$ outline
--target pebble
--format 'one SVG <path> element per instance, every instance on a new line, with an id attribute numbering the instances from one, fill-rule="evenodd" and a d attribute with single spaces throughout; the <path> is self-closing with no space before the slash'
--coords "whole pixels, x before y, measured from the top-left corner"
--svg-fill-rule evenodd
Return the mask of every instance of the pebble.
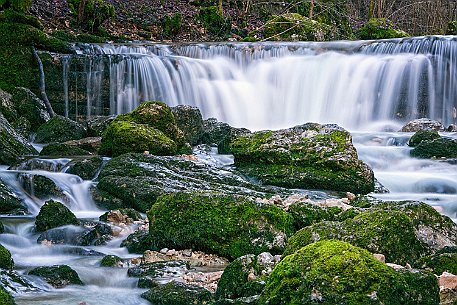
<path id="1" fill-rule="evenodd" d="M 383 263 L 387 262 L 385 260 L 385 255 L 381 254 L 373 254 L 374 257 L 379 261 Z"/>

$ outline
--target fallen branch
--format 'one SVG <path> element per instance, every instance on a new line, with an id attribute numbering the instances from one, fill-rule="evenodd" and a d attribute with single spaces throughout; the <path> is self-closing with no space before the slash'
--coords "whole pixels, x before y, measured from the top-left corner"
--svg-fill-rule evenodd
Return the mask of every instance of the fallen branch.
<path id="1" fill-rule="evenodd" d="M 41 60 L 34 46 L 32 46 L 32 52 L 38 63 L 40 76 L 40 82 L 39 87 L 41 95 L 42 98 L 45 104 L 47 111 L 51 118 L 55 116 L 55 113 L 48 99 L 45 89 L 45 78 L 42 61 Z"/>

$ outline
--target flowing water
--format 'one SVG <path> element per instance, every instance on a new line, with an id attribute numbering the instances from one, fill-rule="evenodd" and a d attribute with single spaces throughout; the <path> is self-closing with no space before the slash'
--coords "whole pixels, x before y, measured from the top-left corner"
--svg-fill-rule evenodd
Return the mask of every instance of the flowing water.
<path id="1" fill-rule="evenodd" d="M 205 118 L 214 117 L 238 127 L 245 127 L 254 130 L 283 128 L 307 122 L 336 123 L 351 131 L 359 156 L 373 168 L 376 177 L 391 193 L 372 195 L 387 200 L 420 200 L 428 203 L 457 221 L 457 161 L 419 160 L 410 157 L 407 143 L 411 133 L 396 133 L 405 122 L 418 117 L 427 117 L 441 121 L 447 125 L 456 122 L 457 92 L 457 37 L 436 36 L 380 41 L 313 43 L 244 43 L 163 45 L 159 44 L 97 45 L 75 45 L 79 55 L 65 57 L 63 73 L 66 115 L 72 117 L 83 115 L 118 114 L 133 110 L 143 100 L 161 100 L 171 105 L 187 104 L 199 107 Z M 0 242 L 11 251 L 18 271 L 24 273 L 36 266 L 59 264 L 68 264 L 76 270 L 86 286 L 71 286 L 61 289 L 54 289 L 36 278 L 30 278 L 34 285 L 15 295 L 17 305 L 92 304 L 149 304 L 139 297 L 142 290 L 136 288 L 136 280 L 127 277 L 125 268 L 97 268 L 102 254 L 113 254 L 126 258 L 131 256 L 120 244 L 125 235 L 114 239 L 105 246 L 81 247 L 66 245 L 49 246 L 36 243 L 38 234 L 33 231 L 33 221 L 44 201 L 35 196 L 33 190 L 23 188 L 23 181 L 39 175 L 52 180 L 62 190 L 58 200 L 62 201 L 81 219 L 94 220 L 104 212 L 96 207 L 90 195 L 91 182 L 64 172 L 69 159 L 39 160 L 11 171 L 0 167 L 0 178 L 14 189 L 27 206 L 30 214 L 25 216 L 2 216 L 7 233 L 0 235 Z M 223 166 L 229 165 L 233 160 L 227 156 L 207 161 Z M 457 133 L 442 133 L 446 136 L 457 139 Z M 85 106 L 85 113 L 81 113 L 81 105 Z"/>

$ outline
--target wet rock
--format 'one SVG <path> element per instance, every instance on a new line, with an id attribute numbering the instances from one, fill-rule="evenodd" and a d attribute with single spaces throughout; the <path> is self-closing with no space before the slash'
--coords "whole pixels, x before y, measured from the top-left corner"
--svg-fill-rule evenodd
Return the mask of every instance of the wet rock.
<path id="1" fill-rule="evenodd" d="M 37 151 L 28 143 L 26 139 L 22 137 L 19 133 L 17 133 L 11 125 L 0 112 L 0 164 L 11 165 L 17 163 L 19 159 L 23 156 L 28 155 L 32 155 L 37 154 Z"/>
<path id="2" fill-rule="evenodd" d="M 76 271 L 75 271 L 68 266 L 64 265 L 56 265 L 50 266 L 38 267 L 32 270 L 27 274 L 34 275 L 40 277 L 55 288 L 60 288 L 64 287 L 68 285 L 84 285 Z"/>
<path id="3" fill-rule="evenodd" d="M 457 125 L 455 124 L 451 124 L 451 126 L 450 124 L 446 130 L 448 132 L 457 132 Z"/>
<path id="4" fill-rule="evenodd" d="M 410 152 L 411 156 L 419 158 L 427 158 L 425 159 L 434 158 L 457 158 L 457 140 L 448 138 L 441 137 L 436 139 L 427 141 L 423 141 L 419 144 Z"/>
<path id="5" fill-rule="evenodd" d="M 86 122 L 87 126 L 88 134 L 91 137 L 101 137 L 108 126 L 115 118 L 114 114 L 111 116 L 98 116 L 94 118 L 93 118 Z"/>
<path id="6" fill-rule="evenodd" d="M 216 118 L 211 118 L 203 121 L 203 129 L 204 131 L 200 141 L 204 144 L 213 145 L 217 145 L 218 149 L 218 153 L 223 154 L 227 154 L 231 153 L 230 143 L 238 136 L 249 134 L 250 132 L 249 130 L 242 128 L 236 128 L 232 127 L 226 123 L 219 122 Z"/>
<path id="7" fill-rule="evenodd" d="M 32 158 L 27 160 L 16 166 L 11 166 L 10 169 L 19 170 L 40 170 L 52 172 L 61 172 L 63 168 L 67 166 L 68 162 L 72 160 L 64 158 L 54 159 Z"/>
<path id="8" fill-rule="evenodd" d="M 39 213 L 36 218 L 35 224 L 35 228 L 38 232 L 42 232 L 50 229 L 69 224 L 78 225 L 79 222 L 75 215 L 64 205 L 62 203 L 51 200 L 44 204 L 41 208 Z"/>
<path id="9" fill-rule="evenodd" d="M 47 244 L 68 244 L 82 246 L 94 246 L 103 245 L 112 238 L 112 230 L 110 226 L 102 223 L 95 224 L 86 224 L 86 226 L 76 226 L 68 225 L 48 230 L 40 234 L 37 241 L 38 243 Z"/>
<path id="10" fill-rule="evenodd" d="M 206 190 L 224 194 L 243 194 L 263 197 L 268 190 L 255 185 L 247 181 L 240 176 L 232 173 L 224 169 L 212 166 L 185 157 L 164 157 L 140 154 L 125 154 L 109 161 L 100 173 L 97 188 L 96 202 L 111 209 L 120 207 L 118 206 L 112 207 L 112 204 L 119 204 L 125 208 L 132 208 L 145 213 L 160 195 L 175 192 Z"/>
<path id="11" fill-rule="evenodd" d="M 66 141 L 82 139 L 86 136 L 87 132 L 86 128 L 82 125 L 76 122 L 62 116 L 57 115 L 38 128 L 36 138 L 36 143 L 47 143 L 56 142 L 61 143 Z"/>
<path id="12" fill-rule="evenodd" d="M 167 305 L 171 304 L 176 305 L 187 305 L 191 304 L 200 305 L 209 304 L 212 300 L 212 294 L 207 290 L 203 288 L 195 286 L 188 285 L 183 283 L 171 282 L 164 285 L 157 286 L 142 294 L 142 297 L 154 304 L 159 305 Z"/>
<path id="13" fill-rule="evenodd" d="M 259 295 L 262 291 L 264 289 L 266 280 L 279 260 L 277 261 L 274 256 L 267 252 L 256 255 L 246 255 L 238 258 L 231 263 L 226 267 L 218 284 L 218 287 L 215 296 L 216 299 L 237 299 L 243 297 L 249 297 Z"/>
<path id="14" fill-rule="evenodd" d="M 22 214 L 27 211 L 27 207 L 23 206 L 22 202 L 18 197 L 0 178 L 0 214 Z"/>
<path id="15" fill-rule="evenodd" d="M 283 256 L 291 254 L 305 246 L 320 240 L 337 239 L 343 241 L 349 242 L 354 245 L 368 250 L 373 253 L 381 253 L 385 255 L 386 261 L 401 264 L 412 263 L 422 256 L 430 253 L 432 251 L 418 239 L 411 219 L 403 212 L 395 211 L 376 210 L 361 213 L 352 219 L 348 219 L 342 222 L 322 222 L 302 229 L 290 238 Z"/>
<path id="16" fill-rule="evenodd" d="M 68 164 L 68 168 L 67 173 L 72 174 L 79 176 L 82 180 L 92 180 L 96 176 L 100 169 L 103 163 L 102 157 L 98 156 L 83 158 L 75 158 Z"/>
<path id="17" fill-rule="evenodd" d="M 103 214 L 99 218 L 100 221 L 112 223 L 116 225 L 127 224 L 132 224 L 136 221 L 140 221 L 143 220 L 143 219 L 140 213 L 133 209 L 120 209 L 118 210 L 112 210 Z"/>
<path id="18" fill-rule="evenodd" d="M 259 305 L 272 304 L 307 304 L 313 302 L 332 304 L 346 303 L 351 304 L 396 304 L 400 300 L 406 304 L 439 304 L 439 290 L 435 275 L 417 272 L 398 272 L 375 259 L 372 254 L 365 250 L 344 242 L 333 240 L 317 242 L 309 245 L 286 257 L 276 266 L 266 282 L 266 286 L 261 295 L 258 302 Z"/>
<path id="19" fill-rule="evenodd" d="M 184 273 L 183 279 L 185 283 L 190 285 L 197 286 L 204 288 L 213 293 L 215 292 L 217 288 L 217 284 L 220 279 L 222 275 L 223 271 L 217 271 L 213 272 L 189 272 L 185 274 Z"/>
<path id="20" fill-rule="evenodd" d="M 122 264 L 122 260 L 120 257 L 113 255 L 105 255 L 99 264 L 103 267 L 119 267 L 120 264 Z"/>
<path id="21" fill-rule="evenodd" d="M 258 300 L 259 296 L 252 296 L 250 297 L 244 297 L 236 299 L 221 299 L 214 302 L 214 305 L 257 305 Z"/>
<path id="22" fill-rule="evenodd" d="M 164 247 L 160 252 L 148 250 L 145 251 L 141 260 L 145 263 L 165 261 L 173 260 L 177 260 L 186 261 L 190 267 L 202 267 L 219 268 L 223 268 L 229 264 L 228 260 L 213 254 L 207 254 L 203 252 L 199 251 L 193 251 L 188 249 L 184 250 L 177 250 L 171 249 L 175 252 L 172 257 L 171 257 L 166 254 L 170 251 Z"/>
<path id="23" fill-rule="evenodd" d="M 112 230 L 110 226 L 106 224 L 102 223 L 97 223 L 96 225 L 80 234 L 77 239 L 77 245 L 88 246 L 96 246 L 103 245 L 112 238 Z"/>
<path id="24" fill-rule="evenodd" d="M 20 87 L 16 87 L 12 92 L 13 97 L 12 98 L 16 111 L 23 117 L 31 124 L 31 130 L 36 130 L 43 124 L 50 120 L 50 117 L 48 113 L 44 102 L 36 96 L 33 92 L 26 88 Z"/>
<path id="25" fill-rule="evenodd" d="M 65 144 L 71 146 L 76 147 L 89 152 L 91 154 L 97 154 L 101 146 L 101 137 L 87 137 L 79 140 L 75 140 L 67 141 L 62 144 Z"/>
<path id="26" fill-rule="evenodd" d="M 149 263 L 141 264 L 140 266 L 131 268 L 128 269 L 128 276 L 133 277 L 143 277 L 148 276 L 152 278 L 165 277 L 168 275 L 176 276 L 178 274 L 184 274 L 189 268 L 187 262 L 179 260 L 175 260 L 171 261 L 164 261 Z"/>
<path id="27" fill-rule="evenodd" d="M 4 115 L 4 116 L 9 122 L 13 122 L 17 120 L 19 116 L 15 108 L 14 109 L 14 104 L 12 101 L 12 95 L 9 93 L 0 89 L 0 113 Z"/>
<path id="28" fill-rule="evenodd" d="M 288 237 L 293 231 L 293 222 L 292 217 L 278 207 L 271 205 L 260 205 L 248 198 L 240 196 L 224 195 L 212 193 L 187 193 L 179 192 L 159 197 L 147 214 L 149 219 L 150 250 L 158 250 L 164 247 L 171 247 L 177 249 L 192 249 L 216 254 L 233 259 L 248 254 L 258 254 L 264 252 L 281 253 Z"/>
<path id="29" fill-rule="evenodd" d="M 232 142 L 231 146 L 237 168 L 247 175 L 255 178 L 266 184 L 290 188 L 303 188 L 335 190 L 340 191 L 347 191 L 358 194 L 365 194 L 374 191 L 374 178 L 373 171 L 358 158 L 357 152 L 352 143 L 352 138 L 349 132 L 335 125 L 322 125 L 310 123 L 288 129 L 273 131 L 263 131 L 244 136 L 239 136 Z"/>
<path id="30" fill-rule="evenodd" d="M 126 247 L 130 253 L 142 253 L 146 250 L 149 249 L 152 242 L 152 238 L 149 234 L 148 231 L 143 230 L 139 230 L 129 235 L 126 239 L 122 241 L 121 246 L 122 247 Z"/>
<path id="31" fill-rule="evenodd" d="M 159 102 L 144 102 L 132 112 L 119 116 L 109 124 L 103 135 L 100 153 L 109 156 L 118 156 L 125 153 L 132 152 L 142 152 L 147 151 L 151 154 L 160 155 L 174 155 L 184 144 L 184 138 L 182 133 L 177 126 L 170 107 L 163 103 Z"/>
<path id="32" fill-rule="evenodd" d="M 43 148 L 40 153 L 40 156 L 58 157 L 77 156 L 84 156 L 92 154 L 89 151 L 70 145 L 62 143 L 50 143 Z"/>
<path id="33" fill-rule="evenodd" d="M 9 270 L 13 268 L 14 264 L 10 251 L 0 244 L 0 268 Z"/>
<path id="34" fill-rule="evenodd" d="M 47 177 L 41 175 L 27 174 L 18 174 L 18 180 L 24 191 L 30 195 L 39 199 L 46 200 L 52 198 L 50 197 L 58 198 L 65 202 L 68 199 L 61 188 L 57 186 L 53 180 Z"/>
<path id="35" fill-rule="evenodd" d="M 203 121 L 202 116 L 200 110 L 196 107 L 185 105 L 180 105 L 171 108 L 176 122 L 177 127 L 183 132 L 185 141 L 192 145 L 196 145 L 199 141 L 203 134 Z"/>
<path id="36" fill-rule="evenodd" d="M 432 141 L 432 140 L 440 138 L 440 136 L 437 131 L 432 129 L 433 130 L 420 130 L 415 133 L 410 139 L 408 143 L 409 147 L 414 147 L 418 146 L 421 142 L 426 141 Z"/>
<path id="37" fill-rule="evenodd" d="M 422 118 L 411 121 L 402 127 L 400 131 L 403 132 L 416 132 L 420 130 L 429 130 L 444 131 L 444 129 L 443 125 L 439 121 L 435 121 L 427 118 Z"/>

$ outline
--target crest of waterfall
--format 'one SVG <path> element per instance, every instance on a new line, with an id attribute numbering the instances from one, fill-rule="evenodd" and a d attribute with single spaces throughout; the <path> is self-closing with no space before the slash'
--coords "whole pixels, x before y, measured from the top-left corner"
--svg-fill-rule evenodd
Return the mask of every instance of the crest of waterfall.
<path id="1" fill-rule="evenodd" d="M 266 43 L 190 44 L 168 45 L 155 44 L 101 45 L 75 45 L 78 54 L 64 60 L 64 90 L 67 108 L 74 103 L 76 115 L 81 114 L 80 106 L 85 106 L 87 116 L 102 114 L 121 114 L 135 109 L 143 100 L 161 100 L 170 105 L 186 104 L 199 107 L 206 118 L 215 117 L 234 126 L 249 128 L 255 130 L 280 128 L 311 121 L 322 123 L 336 123 L 350 129 L 370 129 L 369 124 L 383 125 L 387 122 L 403 123 L 414 118 L 427 117 L 441 121 L 445 124 L 454 123 L 457 100 L 457 38 L 450 36 L 434 36 L 381 41 Z M 68 91 L 78 91 L 72 94 L 74 101 L 68 101 Z M 78 75 L 84 75 L 78 85 Z"/>

